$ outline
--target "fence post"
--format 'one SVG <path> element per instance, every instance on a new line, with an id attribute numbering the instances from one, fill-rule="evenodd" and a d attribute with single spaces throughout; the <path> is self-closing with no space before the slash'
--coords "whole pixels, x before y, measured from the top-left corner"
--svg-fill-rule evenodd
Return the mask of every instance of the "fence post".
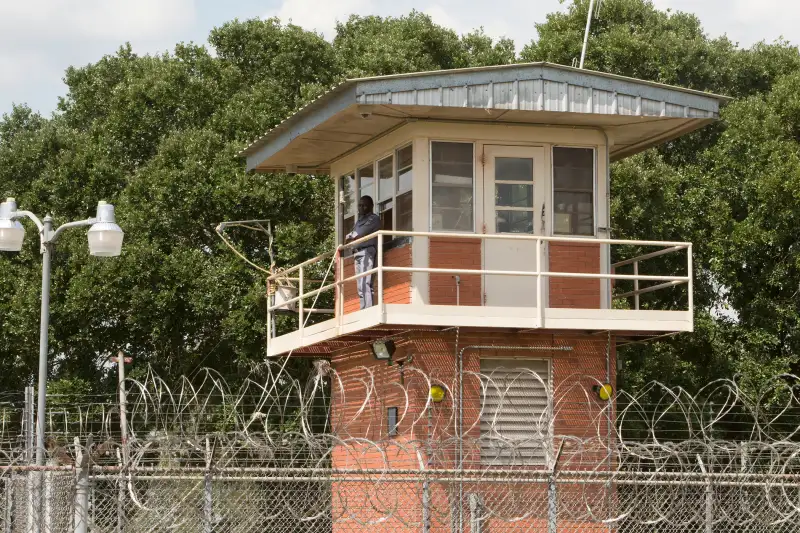
<path id="1" fill-rule="evenodd" d="M 551 474 L 549 477 L 548 486 L 548 533 L 557 533 L 557 496 L 555 475 Z"/>
<path id="2" fill-rule="evenodd" d="M 429 400 L 427 408 L 427 430 L 425 451 L 426 455 L 424 466 L 425 470 L 425 479 L 423 483 L 422 508 L 423 506 L 423 533 L 429 533 L 431 529 L 430 502 L 430 486 L 429 475 L 427 471 L 431 465 L 432 459 L 431 440 L 433 424 L 432 417 L 432 410 Z"/>
<path id="3" fill-rule="evenodd" d="M 204 475 L 204 502 L 203 506 L 204 518 L 204 533 L 213 533 L 213 510 L 212 487 L 212 477 L 211 466 L 212 462 L 210 442 L 208 438 L 206 438 L 206 471 Z"/>
<path id="4" fill-rule="evenodd" d="M 430 491 L 429 482 L 426 476 L 426 480 L 423 482 L 422 491 L 422 500 L 423 522 L 423 533 L 429 533 L 431 529 L 430 506 Z"/>
<path id="5" fill-rule="evenodd" d="M 706 476 L 705 495 L 705 508 L 704 531 L 707 533 L 713 533 L 713 523 L 714 519 L 713 512 L 713 490 L 712 479 L 705 466 L 700 455 L 697 455 L 697 460 L 702 473 Z"/>
<path id="6" fill-rule="evenodd" d="M 41 513 L 37 511 L 40 508 L 36 501 L 36 495 L 41 484 L 40 479 L 43 473 L 35 471 L 28 471 L 25 475 L 26 500 L 25 508 L 27 523 L 26 532 L 31 533 L 36 533 L 39 529 L 39 520 Z M 31 465 L 34 463 L 34 420 L 35 416 L 34 407 L 34 388 L 28 385 L 25 389 L 25 406 L 23 423 L 25 446 L 25 456 L 26 464 Z"/>
<path id="7" fill-rule="evenodd" d="M 122 455 L 119 449 L 116 450 L 118 463 L 120 466 L 118 481 L 117 508 L 117 520 L 116 533 L 122 533 L 123 529 L 124 519 L 125 483 L 125 476 L 124 471 L 127 465 L 122 459 Z"/>
<path id="8" fill-rule="evenodd" d="M 13 495 L 14 485 L 14 475 L 12 471 L 11 475 L 3 480 L 6 500 L 5 513 L 5 524 L 3 533 L 12 533 L 12 521 L 14 517 L 14 499 Z"/>
<path id="9" fill-rule="evenodd" d="M 125 356 L 121 349 L 118 353 L 118 383 L 120 422 L 121 442 L 121 452 L 118 447 L 116 452 L 120 470 L 118 482 L 117 507 L 117 523 L 116 532 L 119 533 L 123 532 L 125 515 L 124 511 L 125 493 L 125 470 L 129 463 L 128 438 L 127 407 L 125 368 Z"/>
<path id="10" fill-rule="evenodd" d="M 77 451 L 76 465 L 77 469 L 77 473 L 74 509 L 74 528 L 75 533 L 87 533 L 89 517 L 88 509 L 89 503 L 89 447 L 91 444 L 91 438 L 87 443 L 86 449 L 81 448 L 79 438 L 75 437 L 74 441 Z"/>
<path id="11" fill-rule="evenodd" d="M 470 529 L 471 533 L 482 533 L 482 502 L 479 494 L 471 493 L 469 495 L 470 517 Z"/>
<path id="12" fill-rule="evenodd" d="M 28 464 L 32 464 L 34 457 L 34 403 L 34 388 L 28 385 L 25 389 L 25 398 L 24 421 L 25 457 Z"/>
<path id="13" fill-rule="evenodd" d="M 548 533 L 557 533 L 557 514 L 558 510 L 557 503 L 557 495 L 556 478 L 559 460 L 563 450 L 564 444 L 564 440 L 562 439 L 559 445 L 559 447 L 552 459 L 552 463 L 550 473 L 548 477 Z"/>

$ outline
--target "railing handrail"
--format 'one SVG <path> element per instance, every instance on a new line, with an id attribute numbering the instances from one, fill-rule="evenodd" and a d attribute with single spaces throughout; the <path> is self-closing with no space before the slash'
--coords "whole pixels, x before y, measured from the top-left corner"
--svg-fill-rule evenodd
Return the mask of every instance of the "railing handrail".
<path id="1" fill-rule="evenodd" d="M 402 237 L 422 237 L 490 240 L 519 240 L 543 242 L 557 242 L 620 245 L 643 246 L 661 246 L 667 248 L 667 251 L 653 252 L 659 255 L 689 248 L 692 243 L 676 241 L 654 241 L 640 240 L 606 239 L 586 237 L 554 236 L 506 234 L 447 233 L 437 232 L 424 232 L 382 230 L 344 244 L 338 245 L 333 251 L 329 251 L 268 277 L 267 281 L 273 281 L 308 265 L 333 256 L 337 253 L 376 238 L 380 235 Z M 611 266 L 621 266 L 634 260 L 626 260 Z"/>
<path id="2" fill-rule="evenodd" d="M 367 271 L 344 278 L 340 277 L 332 282 L 307 292 L 300 286 L 297 296 L 273 305 L 268 301 L 267 312 L 275 311 L 327 291 L 336 289 L 349 282 L 381 272 L 432 273 L 470 275 L 489 275 L 552 278 L 575 278 L 605 280 L 633 280 L 637 285 L 635 293 L 639 294 L 638 281 L 658 281 L 663 282 L 658 288 L 692 283 L 691 271 L 685 276 L 661 276 L 633 274 L 592 273 L 540 271 L 538 267 L 534 270 L 522 271 L 421 267 L 406 267 L 386 266 L 379 262 L 377 266 Z M 662 250 L 611 265 L 612 269 L 623 264 L 635 263 L 643 259 L 691 248 L 691 243 L 654 241 L 632 241 L 617 239 L 599 239 L 567 237 L 495 234 L 445 234 L 474 239 L 510 239 L 543 242 L 567 242 L 651 246 L 665 246 Z M 376 238 L 382 246 L 384 236 L 433 236 L 440 237 L 444 234 L 434 232 L 416 232 L 382 230 L 343 245 L 339 245 L 334 252 L 327 252 L 282 272 L 281 276 L 285 277 L 287 273 L 301 269 L 309 264 L 335 255 L 343 250 Z"/>

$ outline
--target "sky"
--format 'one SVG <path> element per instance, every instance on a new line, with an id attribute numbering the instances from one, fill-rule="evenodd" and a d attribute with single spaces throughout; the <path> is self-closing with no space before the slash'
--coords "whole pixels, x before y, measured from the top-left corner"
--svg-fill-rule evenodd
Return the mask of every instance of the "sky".
<path id="1" fill-rule="evenodd" d="M 10 112 L 13 103 L 25 104 L 46 115 L 52 113 L 66 90 L 62 80 L 66 67 L 88 64 L 116 51 L 120 45 L 130 42 L 136 53 L 157 53 L 170 50 L 179 42 L 206 43 L 209 30 L 229 20 L 276 16 L 332 38 L 336 21 L 345 21 L 350 14 L 392 16 L 403 15 L 414 9 L 428 14 L 438 23 L 463 34 L 482 26 L 490 37 L 511 37 L 519 50 L 535 36 L 534 22 L 544 22 L 547 13 L 566 8 L 557 0 L 507 0 L 501 4 L 472 0 L 136 0 L 0 0 L 0 113 Z M 746 47 L 763 39 L 770 42 L 782 37 L 798 42 L 797 29 L 800 25 L 800 3 L 796 0 L 652 0 L 658 8 L 695 12 L 711 36 L 724 35 Z M 489 11 L 487 6 L 502 5 L 503 10 Z"/>

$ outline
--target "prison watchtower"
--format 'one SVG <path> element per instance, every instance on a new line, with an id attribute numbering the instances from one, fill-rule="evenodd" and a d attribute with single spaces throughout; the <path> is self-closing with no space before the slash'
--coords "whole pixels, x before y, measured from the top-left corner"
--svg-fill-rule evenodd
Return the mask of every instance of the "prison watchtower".
<path id="1" fill-rule="evenodd" d="M 432 406 L 426 385 L 418 397 L 397 399 L 401 413 L 388 399 L 369 423 L 348 425 L 347 433 L 374 440 L 411 441 L 409 420 L 427 409 L 451 410 L 457 420 L 427 431 L 426 440 L 445 435 L 476 439 L 474 448 L 441 455 L 440 461 L 553 466 L 557 456 L 547 434 L 592 434 L 590 411 L 559 417 L 552 405 L 570 401 L 571 384 L 615 386 L 617 344 L 693 329 L 692 244 L 687 242 L 627 241 L 614 239 L 610 219 L 610 163 L 679 137 L 715 121 L 724 97 L 677 87 L 546 63 L 416 73 L 349 80 L 307 105 L 244 150 L 248 170 L 324 175 L 336 182 L 329 208 L 335 211 L 337 248 L 271 277 L 268 355 L 327 357 L 341 376 L 372 368 L 376 387 L 390 387 L 395 380 L 408 379 L 411 366 L 443 377 L 445 405 Z M 373 277 L 374 306 L 360 309 L 351 250 L 365 239 L 344 242 L 356 223 L 358 198 L 371 196 L 381 223 L 374 268 L 360 275 Z M 530 370 L 534 376 L 505 391 L 524 407 L 525 416 L 503 416 L 503 406 L 492 404 L 492 394 L 464 376 L 499 375 L 507 365 Z M 497 431 L 522 438 L 547 425 L 541 445 L 517 447 L 512 453 L 490 443 Z M 659 309 L 648 296 L 658 291 L 674 291 L 673 306 Z M 308 276 L 333 262 L 332 276 Z M 655 271 L 651 264 L 671 265 L 668 271 Z M 669 253 L 675 261 L 651 261 Z M 345 454 L 333 460 L 346 464 Z"/>

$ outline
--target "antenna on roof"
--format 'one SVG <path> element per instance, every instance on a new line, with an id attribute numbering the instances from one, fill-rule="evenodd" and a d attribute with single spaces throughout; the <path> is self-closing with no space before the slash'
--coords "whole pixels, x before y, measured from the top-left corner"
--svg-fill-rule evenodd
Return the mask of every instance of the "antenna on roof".
<path id="1" fill-rule="evenodd" d="M 582 49 L 579 66 L 578 68 L 583 69 L 586 52 L 590 30 L 593 13 L 595 5 L 595 0 L 590 0 L 584 37 Z M 597 9 L 595 15 L 599 15 L 599 11 L 602 0 L 597 0 Z"/>

